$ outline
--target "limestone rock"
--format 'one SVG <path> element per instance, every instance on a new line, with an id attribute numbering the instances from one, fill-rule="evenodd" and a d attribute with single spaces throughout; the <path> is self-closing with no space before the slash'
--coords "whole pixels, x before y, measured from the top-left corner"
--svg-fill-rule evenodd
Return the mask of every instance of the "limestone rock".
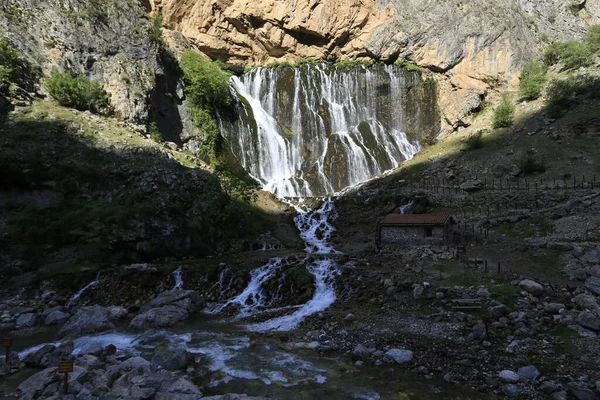
<path id="1" fill-rule="evenodd" d="M 152 363 L 158 366 L 167 370 L 174 371 L 186 368 L 188 366 L 193 363 L 194 360 L 192 355 L 183 347 L 170 347 L 160 351 L 156 353 L 152 359 Z"/>
<path id="2" fill-rule="evenodd" d="M 178 288 L 162 293 L 144 307 L 145 311 L 135 317 L 130 324 L 131 329 L 144 330 L 150 328 L 162 328 L 171 326 L 187 318 L 200 307 L 202 303 L 197 293 L 193 291 L 188 291 Z"/>
<path id="3" fill-rule="evenodd" d="M 511 383 L 515 383 L 519 382 L 520 378 L 519 374 L 513 371 L 509 370 L 502 370 L 498 375 L 503 382 Z"/>
<path id="4" fill-rule="evenodd" d="M 577 323 L 582 326 L 586 328 L 590 329 L 594 331 L 600 331 L 600 318 L 596 317 L 594 314 L 589 311 L 584 311 L 586 312 L 581 313 L 577 319 Z"/>
<path id="5" fill-rule="evenodd" d="M 596 277 L 589 277 L 585 282 L 584 284 L 586 288 L 596 295 L 600 295 L 600 278 Z"/>
<path id="6" fill-rule="evenodd" d="M 534 366 L 533 365 L 529 365 L 521 368 L 519 368 L 517 372 L 522 381 L 532 381 L 534 380 L 541 375 L 541 374 L 538 369 Z"/>
<path id="7" fill-rule="evenodd" d="M 24 313 L 26 314 L 21 314 L 17 319 L 16 323 L 16 327 L 17 329 L 22 328 L 32 327 L 36 325 L 37 321 L 37 318 L 35 314 L 31 313 Z"/>
<path id="8" fill-rule="evenodd" d="M 57 335 L 58 338 L 62 338 L 68 336 L 76 336 L 80 335 L 100 332 L 116 328 L 110 320 L 110 315 L 106 308 L 99 306 L 89 306 L 78 310 L 76 314 L 72 316 L 60 330 Z"/>
<path id="9" fill-rule="evenodd" d="M 401 349 L 391 349 L 385 353 L 384 359 L 388 362 L 394 362 L 400 364 L 410 361 L 413 357 L 413 352 L 409 350 Z"/>
<path id="10" fill-rule="evenodd" d="M 519 284 L 520 288 L 522 289 L 533 295 L 537 297 L 538 296 L 542 295 L 544 291 L 544 289 L 542 285 L 532 280 L 526 279 L 527 280 L 522 280 Z"/>

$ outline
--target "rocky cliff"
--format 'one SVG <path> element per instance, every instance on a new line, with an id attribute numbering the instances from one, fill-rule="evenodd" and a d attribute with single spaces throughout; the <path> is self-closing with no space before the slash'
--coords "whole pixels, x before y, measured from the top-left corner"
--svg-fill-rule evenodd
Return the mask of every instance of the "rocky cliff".
<path id="1" fill-rule="evenodd" d="M 478 0 L 466 3 L 458 0 L 441 1 L 433 0 L 382 1 L 366 0 L 316 0 L 251 2 L 247 0 L 150 0 L 149 7 L 163 14 L 168 28 L 182 33 L 210 56 L 234 64 L 263 64 L 275 61 L 298 61 L 304 58 L 320 60 L 365 57 L 384 61 L 409 60 L 436 73 L 439 86 L 439 102 L 443 117 L 442 130 L 447 132 L 470 123 L 470 114 L 479 109 L 491 90 L 516 84 L 522 64 L 537 54 L 539 46 L 553 40 L 582 36 L 588 24 L 600 21 L 600 5 L 596 2 L 581 0 L 567 4 L 560 0 L 531 1 L 527 0 Z"/>

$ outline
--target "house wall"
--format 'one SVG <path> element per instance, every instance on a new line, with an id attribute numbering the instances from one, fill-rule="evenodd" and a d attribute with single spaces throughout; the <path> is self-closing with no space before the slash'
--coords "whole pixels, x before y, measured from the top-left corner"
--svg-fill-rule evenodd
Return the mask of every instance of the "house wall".
<path id="1" fill-rule="evenodd" d="M 425 245 L 445 245 L 447 241 L 445 240 L 444 227 L 441 226 L 431 227 L 432 231 L 432 237 L 425 237 L 425 228 L 421 226 L 414 227 L 398 226 L 381 226 L 381 231 L 380 244 Z"/>

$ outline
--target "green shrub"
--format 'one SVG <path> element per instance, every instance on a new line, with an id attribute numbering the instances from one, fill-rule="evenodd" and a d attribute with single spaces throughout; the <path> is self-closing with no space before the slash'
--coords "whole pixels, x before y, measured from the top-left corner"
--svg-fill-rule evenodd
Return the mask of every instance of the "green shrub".
<path id="1" fill-rule="evenodd" d="M 151 122 L 148 126 L 148 130 L 147 128 L 148 133 L 152 140 L 153 140 L 158 143 L 162 143 L 163 139 L 161 134 L 158 128 L 158 126 L 156 122 Z"/>
<path id="2" fill-rule="evenodd" d="M 160 48 L 164 48 L 164 42 L 162 36 L 162 32 L 161 28 L 163 20 L 162 14 L 155 14 L 150 17 L 149 37 L 151 42 L 155 44 Z"/>
<path id="3" fill-rule="evenodd" d="M 465 141 L 465 143 L 467 147 L 467 149 L 472 150 L 482 148 L 484 143 L 483 142 L 483 138 L 484 130 L 480 130 L 469 136 Z"/>
<path id="4" fill-rule="evenodd" d="M 547 171 L 543 160 L 538 160 L 535 150 L 529 149 L 521 159 L 519 163 L 519 169 L 521 175 L 527 175 L 535 173 L 541 173 Z"/>
<path id="5" fill-rule="evenodd" d="M 492 127 L 495 129 L 506 127 L 510 127 L 514 122 L 514 106 L 508 93 L 504 93 L 502 96 L 502 99 L 499 105 L 495 110 L 492 122 Z"/>
<path id="6" fill-rule="evenodd" d="M 14 76 L 15 71 L 18 67 L 20 58 L 19 52 L 13 47 L 10 44 L 5 38 L 0 41 L 0 93 L 6 93 Z"/>
<path id="7" fill-rule="evenodd" d="M 192 110 L 192 119 L 195 125 L 201 130 L 204 135 L 204 139 L 200 146 L 200 153 L 202 157 L 206 159 L 212 164 L 216 164 L 222 151 L 222 137 L 220 134 L 219 129 L 214 117 L 207 110 L 197 107 Z"/>
<path id="8" fill-rule="evenodd" d="M 586 42 L 589 48 L 593 53 L 597 53 L 600 52 L 600 25 L 592 25 L 589 29 L 588 33 L 585 39 Z"/>
<path id="9" fill-rule="evenodd" d="M 572 75 L 565 79 L 561 80 L 557 79 L 553 79 L 548 86 L 546 93 L 546 103 L 548 107 L 548 111 L 551 117 L 556 117 L 561 115 L 563 111 L 570 107 L 576 100 L 578 96 L 585 97 L 590 97 L 597 98 L 600 94 L 600 77 L 594 75 L 584 74 Z"/>
<path id="10" fill-rule="evenodd" d="M 548 66 L 554 65 L 560 61 L 563 53 L 567 43 L 561 42 L 554 42 L 548 46 L 545 51 L 543 59 L 545 64 Z"/>
<path id="11" fill-rule="evenodd" d="M 394 65 L 398 66 L 407 70 L 407 71 L 418 72 L 422 72 L 423 68 L 415 64 L 402 60 L 394 62 Z"/>
<path id="12" fill-rule="evenodd" d="M 85 110 L 98 111 L 108 106 L 108 100 L 107 95 L 98 82 L 90 80 L 83 76 L 76 76 L 68 72 L 62 73 L 54 69 L 46 80 L 46 86 L 51 96 L 63 106 L 75 108 L 79 110 Z"/>
<path id="13" fill-rule="evenodd" d="M 537 99 L 540 95 L 547 81 L 547 66 L 540 62 L 532 62 L 525 65 L 522 72 L 519 87 L 519 95 L 524 99 L 530 100 Z"/>
<path id="14" fill-rule="evenodd" d="M 231 75 L 223 70 L 217 62 L 212 62 L 203 58 L 197 53 L 190 50 L 185 52 L 182 56 L 180 64 L 185 75 L 186 83 L 186 92 L 193 104 L 202 108 L 222 109 L 221 108 L 232 106 L 232 99 L 230 90 L 228 80 Z"/>
<path id="15" fill-rule="evenodd" d="M 561 56 L 561 60 L 564 64 L 566 68 L 571 69 L 576 69 L 582 67 L 586 67 L 592 65 L 593 61 L 593 56 L 592 52 L 586 43 L 578 42 L 567 42 Z"/>

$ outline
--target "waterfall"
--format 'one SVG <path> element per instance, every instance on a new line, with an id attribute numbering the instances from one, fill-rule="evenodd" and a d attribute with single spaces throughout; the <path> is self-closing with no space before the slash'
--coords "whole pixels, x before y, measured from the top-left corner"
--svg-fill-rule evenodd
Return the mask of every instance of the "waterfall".
<path id="1" fill-rule="evenodd" d="M 183 287 L 183 282 L 181 274 L 182 274 L 182 268 L 181 266 L 172 272 L 172 273 L 175 282 L 174 289 Z"/>
<path id="2" fill-rule="evenodd" d="M 73 295 L 70 299 L 66 305 L 66 307 L 70 307 L 73 302 L 78 300 L 83 293 L 90 288 L 96 285 L 100 282 L 100 272 L 98 272 L 98 273 L 95 280 L 89 283 Z"/>
<path id="3" fill-rule="evenodd" d="M 418 76 L 393 65 L 384 65 L 344 67 L 327 64 L 313 64 L 296 67 L 258 68 L 240 77 L 231 77 L 231 84 L 239 99 L 239 119 L 234 122 L 221 121 L 221 129 L 230 149 L 244 168 L 269 191 L 280 197 L 310 197 L 327 195 L 377 176 L 410 158 L 421 149 L 416 139 L 409 139 L 404 131 L 406 123 L 404 112 L 408 88 L 412 85 Z"/>
<path id="4" fill-rule="evenodd" d="M 410 202 L 399 207 L 398 210 L 401 215 L 405 215 L 408 210 L 414 205 L 414 200 L 411 200 Z"/>

